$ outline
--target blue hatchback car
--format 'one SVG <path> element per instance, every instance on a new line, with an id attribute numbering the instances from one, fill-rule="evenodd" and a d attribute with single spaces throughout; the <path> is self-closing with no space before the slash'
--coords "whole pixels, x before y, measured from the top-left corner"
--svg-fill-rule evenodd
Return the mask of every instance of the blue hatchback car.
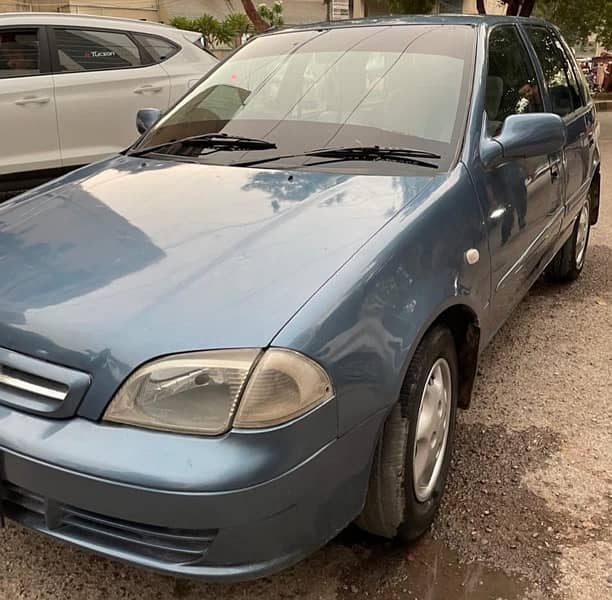
<path id="1" fill-rule="evenodd" d="M 541 273 L 560 282 L 577 279 L 584 266 L 590 227 L 598 218 L 600 173 L 596 114 L 580 70 L 558 32 L 544 21 L 457 16 L 352 21 L 281 30 L 257 37 L 220 65 L 166 114 L 140 113 L 140 128 L 152 125 L 130 150 L 11 200 L 0 208 L 0 493 L 2 514 L 24 525 L 96 552 L 172 574 L 226 580 L 260 577 L 294 563 L 328 541 L 353 520 L 374 534 L 411 540 L 427 531 L 439 506 L 449 467 L 457 408 L 468 408 L 480 353 Z"/>

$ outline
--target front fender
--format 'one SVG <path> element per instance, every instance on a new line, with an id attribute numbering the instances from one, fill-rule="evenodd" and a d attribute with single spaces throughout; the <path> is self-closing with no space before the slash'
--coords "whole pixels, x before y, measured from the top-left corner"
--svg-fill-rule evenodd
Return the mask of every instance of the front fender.
<path id="1" fill-rule="evenodd" d="M 315 359 L 327 369 L 335 385 L 338 403 L 340 435 L 382 409 L 390 408 L 397 398 L 404 376 L 416 347 L 427 329 L 445 309 L 455 305 L 467 306 L 478 318 L 487 310 L 490 293 L 490 263 L 488 245 L 481 210 L 465 167 L 460 163 L 451 173 L 440 178 L 439 184 L 410 202 L 344 265 L 304 306 L 273 340 L 272 345 L 294 348 Z M 464 253 L 471 248 L 478 250 L 481 259 L 475 264 L 467 264 Z"/>

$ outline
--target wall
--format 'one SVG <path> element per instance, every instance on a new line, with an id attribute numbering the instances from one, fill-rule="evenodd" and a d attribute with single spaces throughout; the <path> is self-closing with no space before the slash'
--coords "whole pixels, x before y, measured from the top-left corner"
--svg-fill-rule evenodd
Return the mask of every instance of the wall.
<path id="1" fill-rule="evenodd" d="M 26 10 L 29 6 L 29 2 L 18 0 L 0 0 L 0 12 L 14 12 L 22 10 Z"/>
<path id="2" fill-rule="evenodd" d="M 133 2 L 123 3 L 118 0 L 105 0 L 102 2 L 83 0 L 71 0 L 68 2 L 58 3 L 58 11 L 67 13 L 117 17 L 155 21 L 159 21 L 159 10 L 154 3 L 148 2 L 146 7 L 145 3 Z"/>
<path id="3" fill-rule="evenodd" d="M 232 13 L 239 13 L 243 12 L 241 0 L 160 0 L 160 20 L 167 22 L 175 16 L 198 17 L 205 13 L 221 19 Z M 287 24 L 297 24 L 325 20 L 327 16 L 327 6 L 324 0 L 285 0 L 283 7 L 284 19 Z M 264 0 L 254 0 L 256 6 Z M 267 0 L 267 4 L 271 6 L 273 0 Z"/>
<path id="4" fill-rule="evenodd" d="M 26 11 L 31 10 L 53 12 L 63 12 L 77 14 L 88 14 L 106 16 L 111 16 L 158 21 L 159 17 L 158 0 L 28 0 L 0 0 L 0 12 L 4 12 L 16 10 Z"/>

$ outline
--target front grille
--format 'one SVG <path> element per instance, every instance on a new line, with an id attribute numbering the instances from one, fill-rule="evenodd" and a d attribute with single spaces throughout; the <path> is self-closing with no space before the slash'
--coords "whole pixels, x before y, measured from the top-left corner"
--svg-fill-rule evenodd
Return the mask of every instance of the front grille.
<path id="1" fill-rule="evenodd" d="M 25 394 L 36 400 L 37 399 L 51 403 L 52 405 L 59 404 L 66 399 L 68 392 L 68 386 L 60 383 L 43 378 L 15 369 L 0 364 L 0 390 L 10 391 L 14 393 Z"/>
<path id="2" fill-rule="evenodd" d="M 58 418 L 67 418 L 73 416 L 90 383 L 90 376 L 84 373 L 37 359 L 0 347 L 0 403 L 22 410 L 47 417 Z"/>
<path id="3" fill-rule="evenodd" d="M 8 517 L 26 526 L 78 544 L 110 553 L 117 552 L 137 558 L 148 558 L 164 564 L 180 564 L 198 561 L 204 554 L 216 535 L 217 530 L 188 530 L 164 528 L 135 523 L 100 515 L 43 498 L 27 490 L 5 482 L 0 488 L 4 490 L 4 510 Z"/>

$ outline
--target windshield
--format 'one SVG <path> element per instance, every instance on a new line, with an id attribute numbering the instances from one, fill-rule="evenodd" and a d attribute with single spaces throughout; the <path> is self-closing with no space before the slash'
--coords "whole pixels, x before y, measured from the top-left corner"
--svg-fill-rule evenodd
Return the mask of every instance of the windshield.
<path id="1" fill-rule="evenodd" d="M 137 146 L 138 151 L 185 137 L 214 133 L 251 137 L 275 143 L 276 149 L 241 151 L 198 150 L 197 160 L 211 164 L 229 164 L 275 157 L 277 161 L 258 165 L 273 168 L 303 167 L 361 172 L 402 172 L 419 168 L 414 166 L 379 162 L 364 165 L 359 161 L 346 161 L 318 167 L 316 158 L 296 155 L 314 149 L 365 146 L 409 148 L 440 154 L 439 169 L 448 168 L 454 160 L 465 123 L 472 74 L 475 37 L 474 29 L 468 26 L 389 25 L 318 30 L 291 31 L 263 36 L 246 45 L 218 68 L 166 115 Z"/>

